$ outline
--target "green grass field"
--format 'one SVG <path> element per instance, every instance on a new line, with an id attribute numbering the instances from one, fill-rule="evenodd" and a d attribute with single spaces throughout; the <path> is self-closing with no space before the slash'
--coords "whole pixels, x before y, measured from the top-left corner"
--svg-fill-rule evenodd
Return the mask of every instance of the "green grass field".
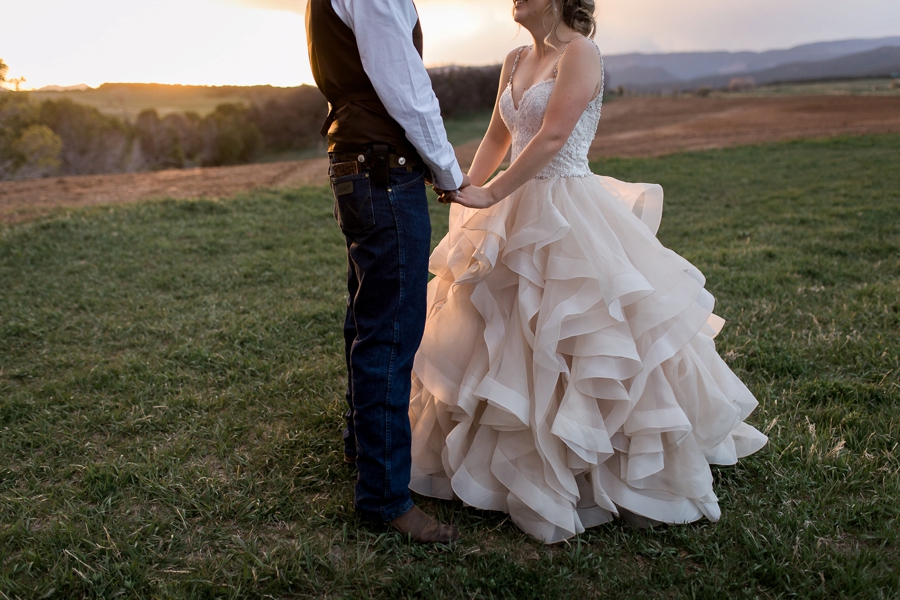
<path id="1" fill-rule="evenodd" d="M 895 80 L 888 78 L 869 78 L 851 80 L 768 84 L 740 92 L 717 92 L 718 95 L 746 97 L 795 96 L 834 95 L 863 95 L 900 96 L 900 87 L 896 87 Z"/>
<path id="2" fill-rule="evenodd" d="M 455 146 L 476 140 L 481 140 L 488 128 L 492 115 L 492 110 L 458 116 L 444 121 L 448 139 L 451 144 Z"/>
<path id="3" fill-rule="evenodd" d="M 666 188 L 667 203 L 659 238 L 701 268 L 728 324 L 718 339 L 718 350 L 761 401 L 750 422 L 769 433 L 770 445 L 734 467 L 714 468 L 723 519 L 648 531 L 611 523 L 549 548 L 526 537 L 501 515 L 468 509 L 458 503 L 418 499 L 427 510 L 460 526 L 464 537 L 452 547 L 418 547 L 380 527 L 361 524 L 352 513 L 352 475 L 341 462 L 343 247 L 327 189 L 261 190 L 224 200 L 162 201 L 73 211 L 0 230 L 0 598 L 516 598 L 896 598 L 900 593 L 900 369 L 900 135 L 799 142 L 595 163 L 594 171 L 633 181 L 658 181 Z M 447 208 L 434 203 L 435 240 L 447 227 Z"/>

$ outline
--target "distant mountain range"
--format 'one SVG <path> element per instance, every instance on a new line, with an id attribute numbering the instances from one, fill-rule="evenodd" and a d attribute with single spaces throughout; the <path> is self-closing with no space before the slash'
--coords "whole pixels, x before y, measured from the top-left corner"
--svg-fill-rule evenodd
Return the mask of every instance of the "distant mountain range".
<path id="1" fill-rule="evenodd" d="M 79 84 L 75 85 L 67 86 L 51 85 L 45 86 L 34 91 L 43 92 L 53 92 L 76 91 L 83 91 L 93 89 L 89 86 L 85 84 Z"/>
<path id="2" fill-rule="evenodd" d="M 634 54 L 612 55 L 604 57 L 608 86 L 615 87 L 620 85 L 633 90 L 650 91 L 678 88 L 687 90 L 703 86 L 726 87 L 734 77 L 752 78 L 756 84 L 778 82 L 879 76 L 900 74 L 900 36 L 875 39 L 859 39 L 808 44 L 788 49 L 759 52 L 706 52 L 659 54 Z"/>

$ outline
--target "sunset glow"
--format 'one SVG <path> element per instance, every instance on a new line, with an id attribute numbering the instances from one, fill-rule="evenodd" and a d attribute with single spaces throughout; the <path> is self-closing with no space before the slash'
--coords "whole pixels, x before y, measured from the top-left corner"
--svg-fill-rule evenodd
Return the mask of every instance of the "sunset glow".
<path id="1" fill-rule="evenodd" d="M 26 77 L 26 87 L 124 81 L 217 85 L 267 84 L 289 86 L 313 82 L 307 61 L 303 18 L 304 0 L 155 0 L 151 3 L 116 0 L 0 0 L 0 10 L 5 24 L 0 40 L 0 56 L 10 67 L 9 77 Z M 761 50 L 815 41 L 900 34 L 900 4 L 894 0 L 791 0 L 736 0 L 727 4 L 710 0 L 687 0 L 675 3 L 665 0 L 599 0 L 597 40 L 605 53 L 713 50 Z M 510 20 L 511 3 L 505 0 L 421 0 L 417 2 L 425 34 L 427 65 L 497 63 L 509 49 L 529 41 L 526 33 Z"/>

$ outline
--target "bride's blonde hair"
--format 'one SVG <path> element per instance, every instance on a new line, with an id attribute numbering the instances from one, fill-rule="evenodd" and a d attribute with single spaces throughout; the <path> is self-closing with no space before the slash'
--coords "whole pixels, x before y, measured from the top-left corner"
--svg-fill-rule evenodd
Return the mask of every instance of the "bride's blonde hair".
<path id="1" fill-rule="evenodd" d="M 558 26 L 563 23 L 585 37 L 593 38 L 596 30 L 596 23 L 594 15 L 595 9 L 595 0 L 551 0 L 551 8 L 554 19 L 551 31 L 555 32 Z"/>

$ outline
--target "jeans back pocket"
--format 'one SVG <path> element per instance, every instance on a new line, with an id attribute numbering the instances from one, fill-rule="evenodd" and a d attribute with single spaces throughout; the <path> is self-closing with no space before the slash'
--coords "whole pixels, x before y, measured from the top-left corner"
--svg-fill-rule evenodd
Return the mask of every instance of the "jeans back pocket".
<path id="1" fill-rule="evenodd" d="M 375 225 L 374 208 L 372 202 L 371 185 L 368 173 L 359 173 L 330 179 L 335 201 L 334 215 L 342 230 L 351 233 L 358 233 Z"/>

